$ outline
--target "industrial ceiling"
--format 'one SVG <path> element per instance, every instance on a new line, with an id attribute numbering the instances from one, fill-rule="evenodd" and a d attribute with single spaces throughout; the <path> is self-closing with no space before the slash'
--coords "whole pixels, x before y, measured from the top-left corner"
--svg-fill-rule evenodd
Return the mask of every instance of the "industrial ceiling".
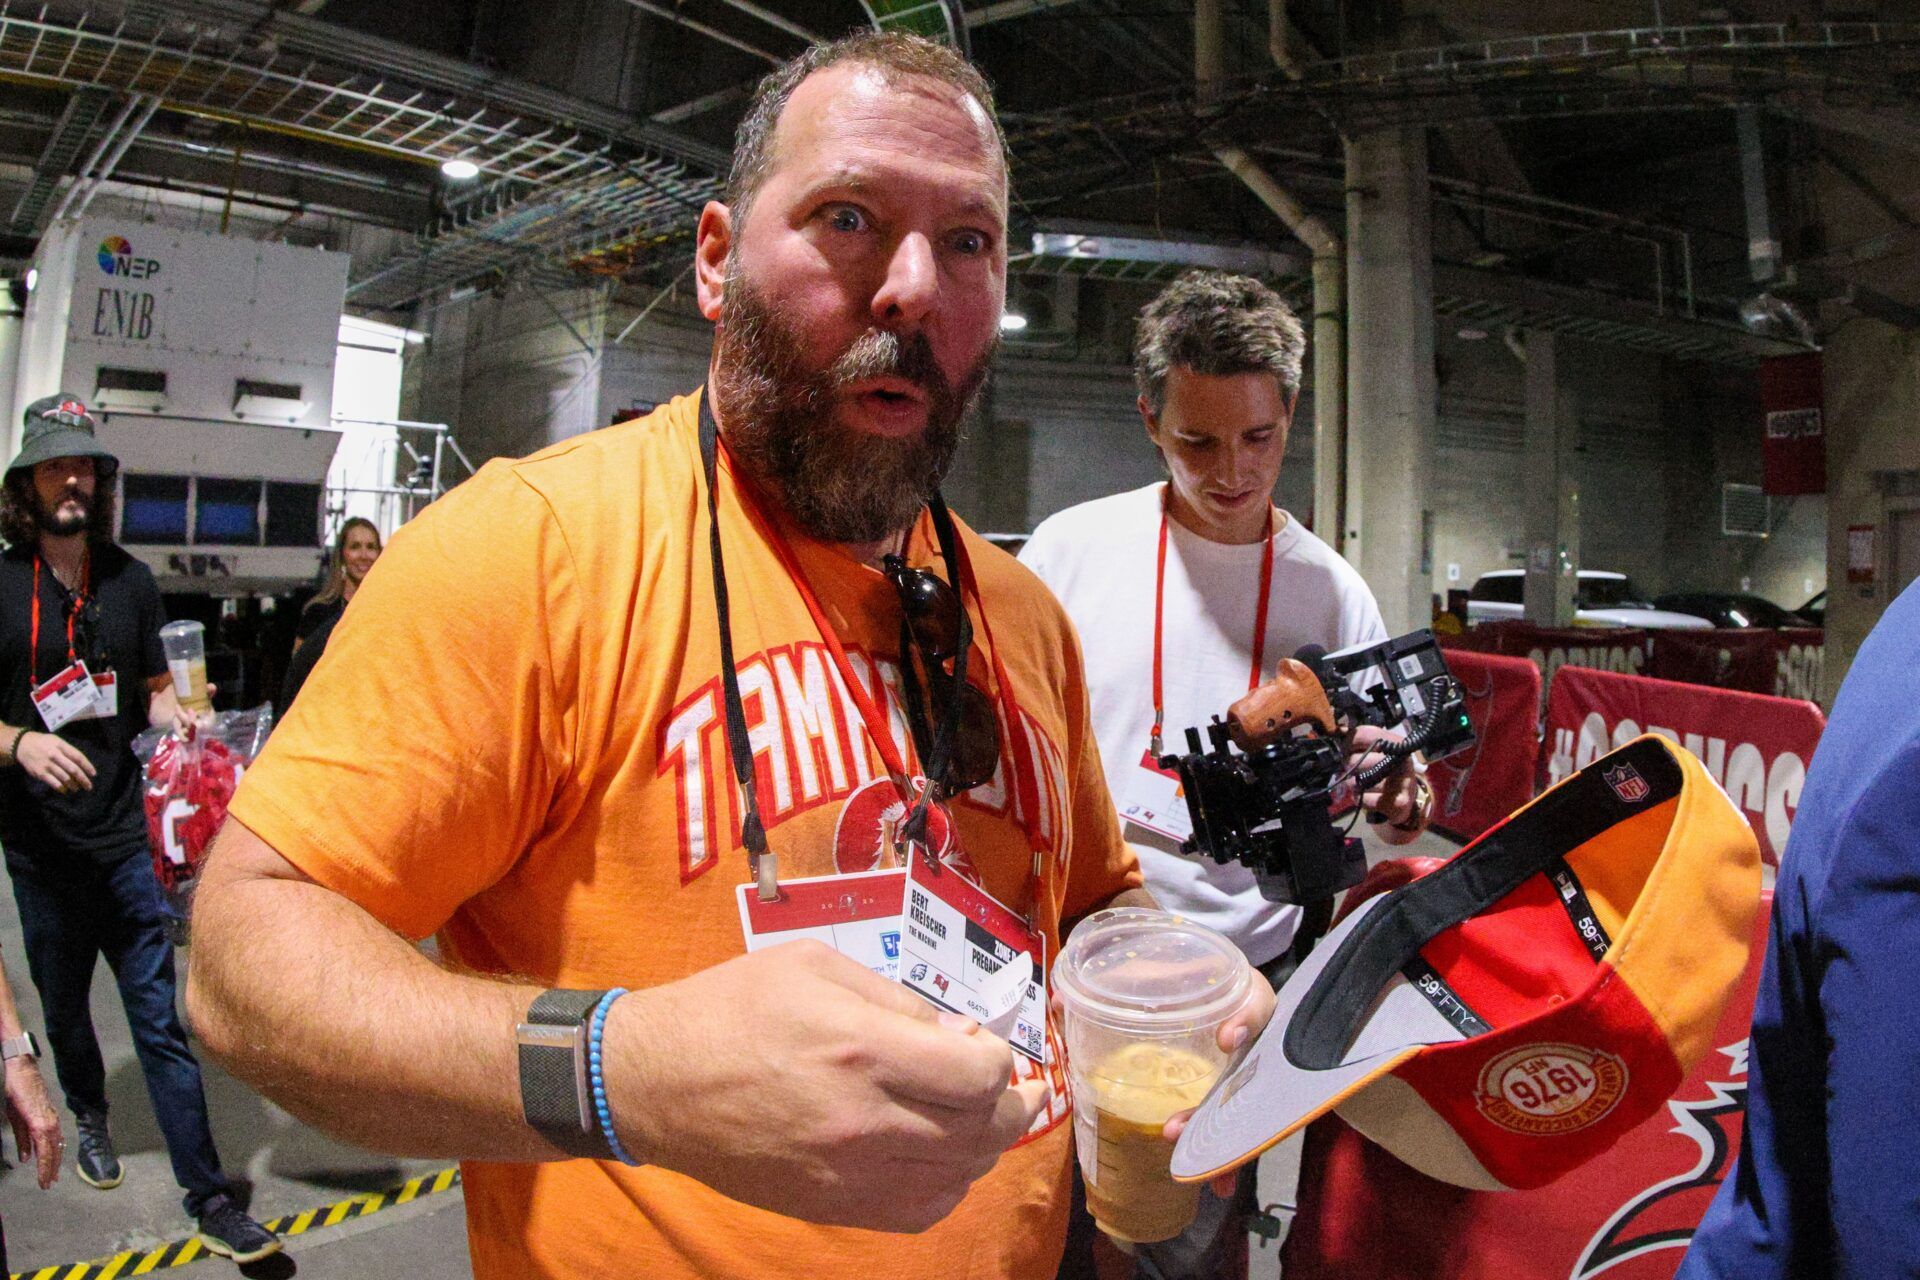
<path id="1" fill-rule="evenodd" d="M 1276 250 L 1274 275 L 1306 259 L 1278 221 L 1215 158 L 1223 146 L 1243 149 L 1329 220 L 1343 216 L 1342 136 L 1401 124 L 1433 127 L 1437 308 L 1462 322 L 1545 326 L 1691 358 L 1747 359 L 1767 348 L 1734 324 L 1750 278 L 1734 109 L 1760 108 L 1773 202 L 1807 305 L 1843 296 L 1899 317 L 1920 293 L 1898 281 L 1920 225 L 1882 173 L 1920 144 L 1920 23 L 1907 5 L 1733 4 L 1379 0 L 1226 0 L 1221 74 L 1196 86 L 1193 6 L 1168 0 L 552 0 L 536 9 L 499 0 L 215 0 L 29 4 L 0 0 L 0 255 L 22 260 L 51 217 L 77 212 L 99 191 L 189 192 L 274 212 L 289 224 L 364 224 L 402 232 L 382 252 L 357 255 L 349 305 L 395 312 L 454 287 L 527 273 L 659 283 L 680 271 L 696 210 L 717 191 L 733 129 L 754 79 L 812 39 L 866 26 L 913 28 L 963 45 L 996 83 L 1016 160 L 1016 248 L 1066 225 Z M 1865 229 L 1836 246 L 1815 195 L 1817 166 L 1869 205 Z M 1038 244 L 1016 264 L 1029 274 L 1092 270 Z M 472 161 L 479 175 L 462 183 L 441 175 L 446 160 Z"/>

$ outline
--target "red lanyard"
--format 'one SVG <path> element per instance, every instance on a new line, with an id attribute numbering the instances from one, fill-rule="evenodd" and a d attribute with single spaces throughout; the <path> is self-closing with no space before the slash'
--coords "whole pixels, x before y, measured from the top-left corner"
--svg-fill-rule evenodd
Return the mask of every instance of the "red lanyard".
<path id="1" fill-rule="evenodd" d="M 820 604 L 781 527 L 763 511 L 751 486 L 735 473 L 729 457 L 727 468 L 743 506 L 761 527 L 812 618 L 842 682 L 846 686 L 903 804 L 914 803 L 901 783 L 910 774 L 893 738 L 890 725 L 869 689 L 857 677 L 838 634 Z M 974 578 L 963 544 L 956 539 L 955 548 L 959 564 L 950 568 L 964 597 L 971 594 L 985 635 L 994 670 L 1001 712 L 1009 727 L 1011 768 L 1016 800 L 1032 854 L 1031 900 L 1036 906 L 1042 885 L 1043 853 L 1038 814 L 1039 788 L 1028 767 L 1032 762 L 1026 729 Z M 725 441 L 719 441 L 719 452 L 726 454 Z M 906 654 L 900 655 L 901 662 L 912 660 Z"/>
<path id="2" fill-rule="evenodd" d="M 1039 787 L 1030 767 L 1038 761 L 1031 749 L 1025 725 L 1012 694 L 1012 684 L 1002 662 L 1000 651 L 991 631 L 991 621 L 975 589 L 974 596 L 993 665 L 1004 716 L 1007 722 L 1015 799 L 1032 854 L 1030 903 L 1027 922 L 1031 928 L 1033 908 L 1037 907 L 1043 879 L 1043 843 L 1039 823 Z M 957 543 L 957 553 L 961 561 L 961 571 L 970 583 L 975 583 L 963 543 Z"/>
<path id="3" fill-rule="evenodd" d="M 1150 750 L 1156 759 L 1161 756 L 1164 727 L 1164 709 L 1162 671 L 1164 584 L 1169 532 L 1169 516 L 1163 499 L 1158 542 L 1154 617 L 1154 638 L 1152 662 L 1152 700 L 1154 716 L 1150 739 Z M 1258 687 L 1263 675 L 1264 650 L 1273 564 L 1274 519 L 1272 503 L 1268 501 L 1248 687 L 1249 693 Z"/>
<path id="4" fill-rule="evenodd" d="M 40 593 L 42 558 L 36 553 L 34 560 L 33 588 L 31 606 L 31 623 L 29 687 L 34 687 L 39 680 L 37 658 L 40 631 L 41 601 Z M 70 665 L 78 661 L 74 637 L 75 617 L 88 601 L 90 590 L 90 556 L 83 556 L 81 589 L 66 613 L 67 651 Z"/>

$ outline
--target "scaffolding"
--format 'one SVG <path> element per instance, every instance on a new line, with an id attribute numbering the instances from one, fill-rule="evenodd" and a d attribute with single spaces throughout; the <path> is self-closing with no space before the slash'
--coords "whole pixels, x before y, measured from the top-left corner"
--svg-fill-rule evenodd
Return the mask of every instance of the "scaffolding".
<path id="1" fill-rule="evenodd" d="M 420 87 L 383 72 L 351 71 L 311 56 L 290 56 L 272 41 L 249 40 L 234 29 L 210 23 L 139 22 L 131 16 L 96 26 L 85 15 L 68 23 L 0 1 L 0 77 L 51 86 L 144 98 L 163 110 L 229 121 L 389 157 L 436 165 L 455 159 L 473 162 L 482 174 L 477 192 L 399 254 L 356 277 L 349 293 L 360 305 L 391 308 L 482 273 L 586 246 L 603 249 L 627 236 L 643 241 L 676 224 L 719 189 L 715 175 L 682 158 L 637 144 Z"/>

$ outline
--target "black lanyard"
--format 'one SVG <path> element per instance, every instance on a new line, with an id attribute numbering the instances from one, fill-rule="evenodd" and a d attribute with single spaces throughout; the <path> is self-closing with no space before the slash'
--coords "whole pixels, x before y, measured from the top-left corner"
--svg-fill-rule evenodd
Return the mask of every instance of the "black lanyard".
<path id="1" fill-rule="evenodd" d="M 709 406 L 710 391 L 702 389 L 699 407 L 699 442 L 706 483 L 713 585 L 718 623 L 728 746 L 732 769 L 743 799 L 742 837 L 762 902 L 778 899 L 777 859 L 769 847 L 758 805 L 753 761 L 735 667 L 729 600 L 717 506 L 718 429 Z M 929 780 L 900 828 L 903 838 L 924 841 L 927 810 L 944 783 L 959 728 L 972 626 L 961 604 L 953 685 L 927 760 Z M 936 490 L 927 505 L 942 554 L 953 577 L 956 594 L 961 592 L 957 539 L 948 510 Z M 919 681 L 912 671 L 909 628 L 903 617 L 900 662 L 913 716 L 918 717 Z"/>

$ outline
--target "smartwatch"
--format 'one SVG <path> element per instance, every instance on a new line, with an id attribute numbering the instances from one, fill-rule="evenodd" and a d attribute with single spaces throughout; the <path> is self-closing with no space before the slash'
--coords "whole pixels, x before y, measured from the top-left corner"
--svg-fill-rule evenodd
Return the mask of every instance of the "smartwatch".
<path id="1" fill-rule="evenodd" d="M 599 1126 L 589 1081 L 588 1043 L 590 1016 L 606 992 L 554 989 L 542 993 L 529 1007 L 524 1021 L 515 1026 L 522 1108 L 527 1124 L 557 1148 L 575 1156 L 601 1160 L 615 1158 Z"/>
<path id="2" fill-rule="evenodd" d="M 0 1061 L 23 1057 L 30 1059 L 37 1059 L 42 1055 L 37 1039 L 30 1030 L 25 1030 L 18 1036 L 0 1039 Z"/>

